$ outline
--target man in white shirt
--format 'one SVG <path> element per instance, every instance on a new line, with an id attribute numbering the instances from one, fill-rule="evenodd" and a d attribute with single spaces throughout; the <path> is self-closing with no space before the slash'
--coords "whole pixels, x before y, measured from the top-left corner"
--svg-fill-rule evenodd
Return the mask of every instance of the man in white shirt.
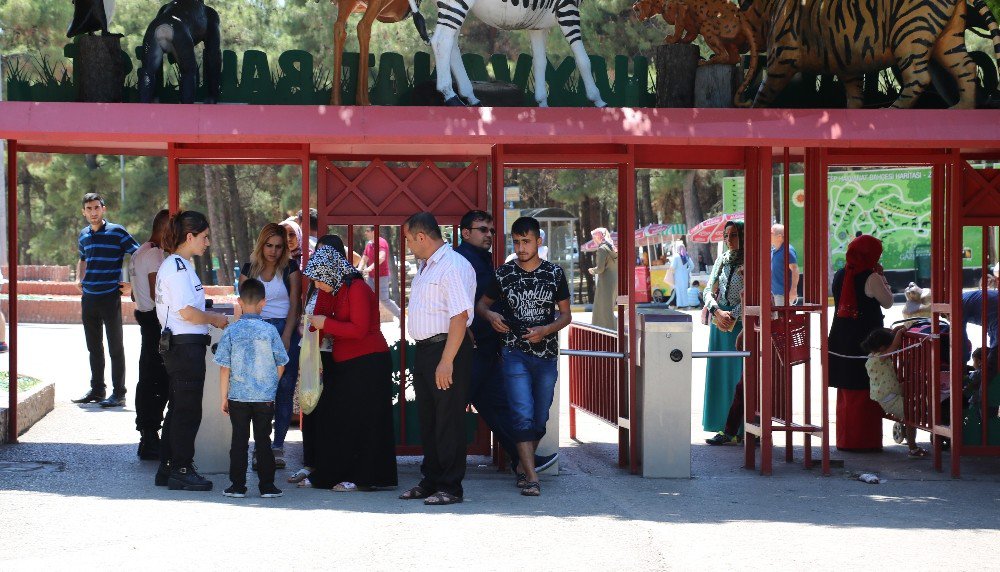
<path id="1" fill-rule="evenodd" d="M 142 244 L 130 260 L 129 268 L 132 287 L 132 297 L 136 304 L 135 317 L 141 331 L 141 344 L 135 402 L 136 412 L 136 429 L 141 433 L 137 455 L 144 460 L 159 460 L 160 441 L 158 432 L 161 426 L 168 397 L 168 376 L 158 349 L 161 327 L 156 314 L 154 295 L 157 272 L 165 256 L 160 244 L 163 233 L 169 221 L 169 211 L 164 209 L 158 212 L 153 221 L 153 226 L 149 240 Z"/>
<path id="2" fill-rule="evenodd" d="M 443 241 L 439 225 L 431 213 L 423 212 L 411 216 L 402 227 L 410 251 L 423 262 L 411 285 L 411 293 L 407 310 L 407 328 L 417 347 L 413 373 L 424 457 L 421 467 L 422 479 L 419 484 L 401 495 L 404 500 L 423 499 L 426 505 L 445 505 L 462 502 L 463 496 L 462 482 L 466 468 L 466 438 L 464 421 L 467 388 L 470 382 L 473 344 L 467 330 L 473 321 L 476 280 L 475 273 L 470 263 Z"/>

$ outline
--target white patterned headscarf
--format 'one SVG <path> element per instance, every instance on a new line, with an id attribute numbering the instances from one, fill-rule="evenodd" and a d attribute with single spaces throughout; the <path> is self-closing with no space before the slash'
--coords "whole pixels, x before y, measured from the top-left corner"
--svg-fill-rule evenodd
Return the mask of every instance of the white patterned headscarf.
<path id="1" fill-rule="evenodd" d="M 331 294 L 336 295 L 340 287 L 354 278 L 362 276 L 333 246 L 320 245 L 309 259 L 303 274 L 314 280 L 329 284 L 333 289 Z"/>

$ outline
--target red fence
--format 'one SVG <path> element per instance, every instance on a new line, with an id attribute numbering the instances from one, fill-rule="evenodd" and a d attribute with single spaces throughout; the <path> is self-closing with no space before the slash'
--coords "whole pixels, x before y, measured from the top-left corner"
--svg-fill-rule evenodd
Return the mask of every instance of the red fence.
<path id="1" fill-rule="evenodd" d="M 933 382 L 933 370 L 935 365 L 932 352 L 934 342 L 929 335 L 913 332 L 906 332 L 903 338 L 903 351 L 895 356 L 895 362 L 897 377 L 902 388 L 904 408 L 904 419 L 895 419 L 906 425 L 933 432 L 933 421 L 934 395 L 940 395 L 940 390 L 935 390 Z M 937 366 L 940 372 L 940 362 Z"/>
<path id="2" fill-rule="evenodd" d="M 569 356 L 570 377 L 569 397 L 570 401 L 570 437 L 576 439 L 576 409 L 581 410 L 594 416 L 617 428 L 619 424 L 619 378 L 621 365 L 619 360 L 588 356 Z M 569 349 L 599 352 L 618 352 L 618 335 L 615 331 L 573 321 L 569 327 L 568 336 Z"/>

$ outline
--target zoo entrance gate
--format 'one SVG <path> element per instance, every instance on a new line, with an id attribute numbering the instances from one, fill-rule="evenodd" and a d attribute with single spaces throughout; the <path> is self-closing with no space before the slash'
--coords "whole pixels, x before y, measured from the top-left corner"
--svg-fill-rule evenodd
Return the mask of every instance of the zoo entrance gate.
<path id="1" fill-rule="evenodd" d="M 805 465 L 810 467 L 812 439 L 819 439 L 822 471 L 829 474 L 829 430 L 825 335 L 816 349 L 790 360 L 796 322 L 815 321 L 826 331 L 828 236 L 826 174 L 830 165 L 927 165 L 934 170 L 934 224 L 932 251 L 935 332 L 941 317 L 960 315 L 961 277 L 951 261 L 960 259 L 962 226 L 1000 224 L 1000 178 L 994 170 L 973 169 L 969 161 L 1000 159 L 1000 114 L 994 111 L 858 110 L 725 110 L 352 108 L 319 106 L 187 106 L 0 102 L 0 136 L 8 140 L 7 183 L 16 190 L 19 152 L 155 155 L 168 158 L 168 207 L 179 209 L 178 167 L 182 164 L 288 164 L 301 166 L 303 209 L 310 207 L 310 166 L 314 160 L 320 166 L 317 190 L 320 224 L 399 224 L 415 210 L 431 209 L 442 224 L 453 225 L 471 207 L 501 213 L 502 195 L 488 190 L 502 188 L 506 168 L 593 168 L 618 170 L 618 229 L 631 229 L 636 213 L 635 172 L 637 168 L 742 170 L 746 180 L 746 342 L 751 355 L 746 366 L 745 426 L 760 442 L 760 472 L 770 474 L 775 433 L 804 435 Z M 628 255 L 619 276 L 619 331 L 611 346 L 570 348 L 602 355 L 572 355 L 570 369 L 593 359 L 612 360 L 600 389 L 583 384 L 582 375 L 571 375 L 572 408 L 586 410 L 583 395 L 613 392 L 619 414 L 605 411 L 602 416 L 620 431 L 620 461 L 636 473 L 640 464 L 636 435 L 634 257 Z M 807 233 L 804 256 L 821 270 L 805 275 L 805 306 L 772 307 L 770 297 L 769 232 L 772 209 L 771 177 L 775 163 L 804 162 L 806 170 L 806 227 L 821 231 Z M 963 447 L 961 423 L 942 424 L 938 414 L 933 419 L 935 465 L 941 467 L 940 437 L 952 437 L 951 473 L 958 477 L 960 458 L 967 454 L 1000 455 L 1000 447 Z M 9 217 L 10 322 L 17 325 L 17 218 Z M 819 417 L 794 418 L 788 405 L 818 389 L 823 394 Z M 805 395 L 792 395 L 791 366 L 817 364 L 822 375 L 806 376 Z M 10 372 L 17 376 L 17 329 L 11 328 Z M 621 232 L 619 249 L 634 254 L 634 233 Z M 9 422 L 16 428 L 17 385 L 11 385 Z M 746 439 L 746 467 L 755 467 L 754 439 Z M 405 379 L 407 351 L 399 351 L 400 378 Z M 17 193 L 8 193 L 8 212 L 17 212 Z M 962 364 L 957 344 L 952 344 L 952 368 Z M 961 381 L 954 375 L 950 381 L 953 396 L 961 393 Z M 155 120 L 169 109 L 174 119 L 168 126 Z M 471 451 L 486 452 L 487 440 L 481 438 Z M 405 407 L 399 406 L 401 432 L 406 430 Z M 952 404 L 952 421 L 960 417 L 957 402 Z M 939 372 L 931 374 L 932 383 L 941 384 Z M 936 339 L 931 351 L 941 351 Z"/>

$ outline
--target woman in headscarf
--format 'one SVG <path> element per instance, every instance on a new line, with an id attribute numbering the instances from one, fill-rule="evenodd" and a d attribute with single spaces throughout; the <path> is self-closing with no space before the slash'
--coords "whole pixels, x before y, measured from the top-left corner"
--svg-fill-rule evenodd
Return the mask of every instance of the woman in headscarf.
<path id="1" fill-rule="evenodd" d="M 290 259 L 295 262 L 296 266 L 301 268 L 302 256 L 301 243 L 302 245 L 302 235 L 301 228 L 292 216 L 279 224 L 286 229 L 286 237 Z"/>
<path id="2" fill-rule="evenodd" d="M 841 355 L 866 357 L 867 353 L 861 349 L 861 343 L 873 330 L 883 327 L 882 308 L 890 308 L 894 300 L 879 263 L 883 247 L 881 241 L 870 235 L 861 235 L 850 242 L 846 255 L 846 265 L 833 276 L 832 289 L 836 310 L 829 336 L 829 351 Z M 850 359 L 829 355 L 829 386 L 837 388 L 836 445 L 839 450 L 873 451 L 882 449 L 882 410 L 879 404 L 870 399 L 870 382 L 864 359 Z"/>
<path id="3" fill-rule="evenodd" d="M 744 289 L 744 221 L 728 221 L 724 227 L 723 239 L 728 249 L 715 263 L 704 291 L 705 305 L 711 315 L 709 351 L 735 351 L 737 338 L 742 330 L 742 296 Z M 736 387 L 742 375 L 742 360 L 729 358 L 709 358 L 706 365 L 705 395 L 703 409 L 703 429 L 717 434 L 708 441 L 713 445 L 735 443 L 739 441 L 738 435 L 728 435 L 724 430 Z"/>
<path id="4" fill-rule="evenodd" d="M 321 353 L 323 388 L 318 406 L 308 417 L 321 416 L 312 420 L 311 470 L 305 483 L 317 488 L 329 488 L 342 492 L 397 486 L 397 475 L 392 408 L 392 362 L 387 344 L 381 332 L 377 297 L 358 271 L 344 258 L 343 251 L 321 240 L 303 273 L 314 281 L 315 289 L 307 304 L 311 330 L 317 330 L 332 341 L 332 351 Z"/>
<path id="5" fill-rule="evenodd" d="M 618 281 L 618 253 L 609 230 L 602 227 L 592 230 L 592 238 L 597 245 L 595 265 L 589 271 L 596 279 L 595 295 L 593 300 L 592 319 L 593 325 L 613 330 L 617 329 L 617 320 L 614 314 L 614 308 L 616 304 Z"/>
<path id="6" fill-rule="evenodd" d="M 694 306 L 698 304 L 698 300 L 691 300 L 688 294 L 690 286 L 691 273 L 694 268 L 694 263 L 692 259 L 688 254 L 686 247 L 682 242 L 678 242 L 678 245 L 670 262 L 670 266 L 673 271 L 674 280 L 673 287 L 676 294 L 676 304 L 678 308 Z"/>

